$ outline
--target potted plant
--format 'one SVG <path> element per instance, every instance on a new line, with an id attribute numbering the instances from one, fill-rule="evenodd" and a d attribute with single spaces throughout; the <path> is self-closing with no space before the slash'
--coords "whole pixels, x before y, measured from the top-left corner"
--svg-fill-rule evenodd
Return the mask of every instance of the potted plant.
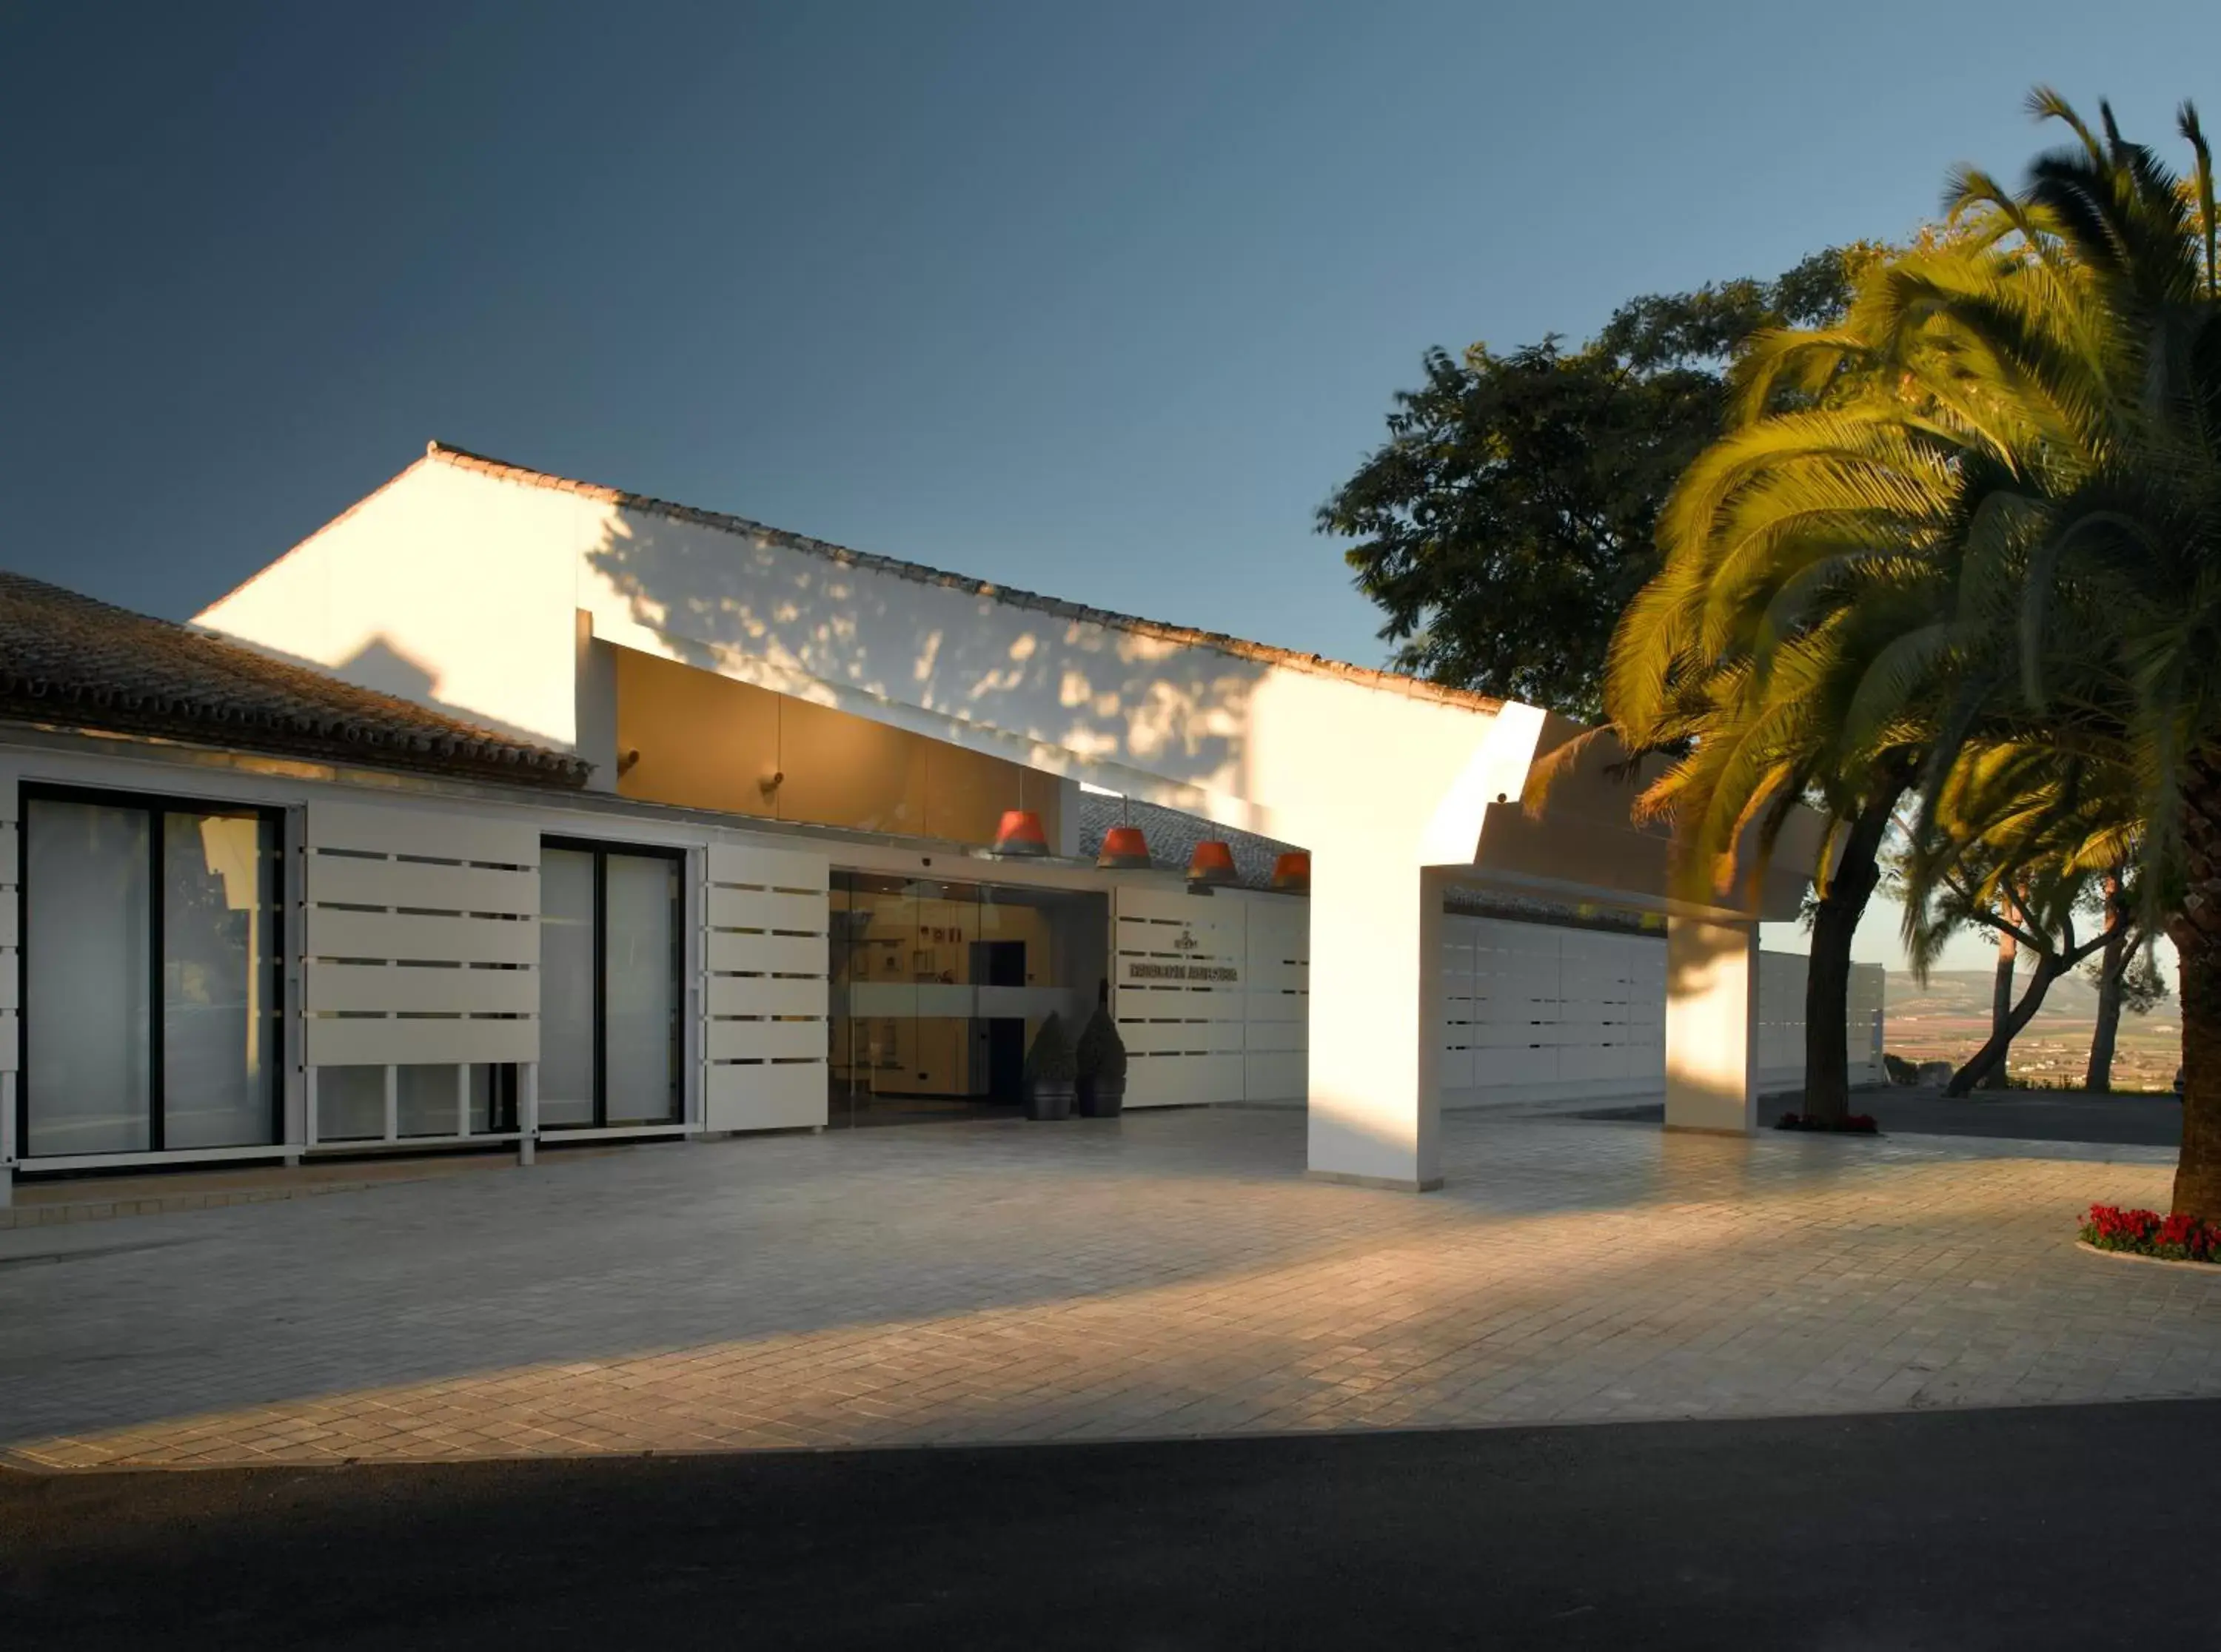
<path id="1" fill-rule="evenodd" d="M 1073 1050 L 1060 1017 L 1053 1013 L 1042 1022 L 1026 1058 L 1024 1071 L 1027 1117 L 1035 1120 L 1059 1120 L 1071 1118 L 1073 1105 L 1076 1069 Z"/>
<path id="2" fill-rule="evenodd" d="M 1099 1004 L 1079 1039 L 1076 1052 L 1078 1109 L 1082 1117 L 1112 1118 L 1121 1116 L 1127 1071 L 1127 1052 L 1106 1005 Z"/>

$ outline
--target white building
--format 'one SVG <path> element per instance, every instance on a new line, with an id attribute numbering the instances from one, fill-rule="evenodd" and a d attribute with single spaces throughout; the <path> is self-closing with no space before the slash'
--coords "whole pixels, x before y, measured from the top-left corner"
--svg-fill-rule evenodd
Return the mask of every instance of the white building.
<path id="1" fill-rule="evenodd" d="M 1799 880 L 1778 876 L 1735 905 L 1691 906 L 1667 893 L 1665 840 L 1627 824 L 1625 789 L 1582 764 L 1532 814 L 1518 802 L 1533 764 L 1579 731 L 1540 711 L 1228 638 L 1084 608 L 439 448 L 197 618 L 201 635 L 9 577 L 0 586 L 0 872 L 8 1029 L 0 1175 L 458 1144 L 776 1130 L 989 1110 L 1010 1099 L 1026 1041 L 1050 1012 L 1085 1019 L 1104 988 L 1133 1058 L 1127 1103 L 1306 1106 L 1315 1173 L 1409 1188 L 1435 1185 L 1442 1107 L 1664 1093 L 1671 1125 L 1744 1131 L 1770 1083 L 1796 1081 L 1802 961 L 1757 953 L 1756 920 L 1794 914 Z M 1273 838 L 1313 857 L 1310 894 L 1189 886 L 1178 866 L 1106 872 L 1093 863 L 1106 801 L 1082 783 L 1117 794 L 1158 849 L 1211 821 L 1246 856 Z M 1007 812 L 1035 815 L 1051 853 L 1018 859 L 990 851 Z M 1859 1009 L 1879 1034 L 1879 980 Z"/>

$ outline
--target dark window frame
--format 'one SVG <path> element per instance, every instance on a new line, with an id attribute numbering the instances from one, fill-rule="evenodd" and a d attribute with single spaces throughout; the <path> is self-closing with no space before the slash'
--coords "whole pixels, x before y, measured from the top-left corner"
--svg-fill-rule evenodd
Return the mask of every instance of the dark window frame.
<path id="1" fill-rule="evenodd" d="M 589 855 L 592 863 L 592 1113 L 590 1123 L 541 1125 L 543 1132 L 618 1128 L 663 1128 L 684 1124 L 685 1111 L 685 961 L 689 895 L 685 876 L 688 852 L 685 847 L 545 835 L 540 839 L 542 856 L 550 849 Z M 663 1119 L 626 1120 L 613 1127 L 608 1120 L 607 1027 L 608 944 L 607 862 L 611 855 L 660 860 L 677 865 L 679 874 L 674 892 L 671 974 L 674 1007 L 672 1041 L 670 1115 Z"/>
<path id="2" fill-rule="evenodd" d="M 272 1089 L 269 1141 L 227 1149 L 178 1150 L 182 1151 L 276 1150 L 285 1147 L 287 1079 L 288 966 L 291 957 L 286 871 L 288 849 L 285 807 L 191 795 L 28 781 L 19 782 L 16 806 L 17 962 L 16 1132 L 19 1158 L 28 1167 L 36 1163 L 29 1150 L 31 997 L 34 987 L 30 914 L 34 893 L 28 870 L 31 805 L 44 801 L 138 810 L 153 816 L 148 834 L 148 1147 L 124 1152 L 166 1153 L 166 837 L 162 817 L 170 812 L 252 816 L 276 828 L 277 842 L 272 895 L 274 915 Z"/>

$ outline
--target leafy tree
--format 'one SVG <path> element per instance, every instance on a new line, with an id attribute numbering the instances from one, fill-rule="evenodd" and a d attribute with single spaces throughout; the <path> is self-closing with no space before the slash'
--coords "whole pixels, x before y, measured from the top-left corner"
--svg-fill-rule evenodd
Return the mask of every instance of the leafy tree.
<path id="1" fill-rule="evenodd" d="M 1568 350 L 1557 335 L 1503 354 L 1475 343 L 1459 358 L 1436 348 L 1424 357 L 1425 383 L 1397 396 L 1387 440 L 1317 513 L 1320 532 L 1360 541 L 1345 552 L 1359 588 L 1386 613 L 1381 637 L 1398 646 L 1398 665 L 1439 682 L 1533 703 L 1588 720 L 1597 715 L 1610 638 L 1623 610 L 1656 568 L 1655 534 L 1662 503 L 1685 467 L 1719 432 L 1727 401 L 1725 371 L 1738 351 L 1765 329 L 1828 324 L 1840 317 L 1856 272 L 1880 253 L 1861 244 L 1818 252 L 1774 281 L 1736 280 L 1690 293 L 1637 297 L 1622 307 L 1591 343 Z"/>

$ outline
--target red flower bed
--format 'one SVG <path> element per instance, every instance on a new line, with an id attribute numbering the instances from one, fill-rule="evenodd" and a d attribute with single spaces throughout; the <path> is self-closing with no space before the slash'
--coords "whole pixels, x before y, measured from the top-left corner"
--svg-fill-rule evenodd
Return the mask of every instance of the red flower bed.
<path id="1" fill-rule="evenodd" d="M 2093 1204 L 2080 1228 L 2081 1239 L 2097 1249 L 2130 1252 L 2170 1260 L 2221 1263 L 2221 1227 L 2184 1215 L 2162 1216 L 2153 1211 Z"/>
<path id="2" fill-rule="evenodd" d="M 1839 1123 L 1821 1121 L 1794 1112 L 1782 1113 L 1776 1125 L 1776 1129 L 1842 1133 L 1878 1134 L 1878 1123 L 1872 1115 L 1849 1114 Z"/>

